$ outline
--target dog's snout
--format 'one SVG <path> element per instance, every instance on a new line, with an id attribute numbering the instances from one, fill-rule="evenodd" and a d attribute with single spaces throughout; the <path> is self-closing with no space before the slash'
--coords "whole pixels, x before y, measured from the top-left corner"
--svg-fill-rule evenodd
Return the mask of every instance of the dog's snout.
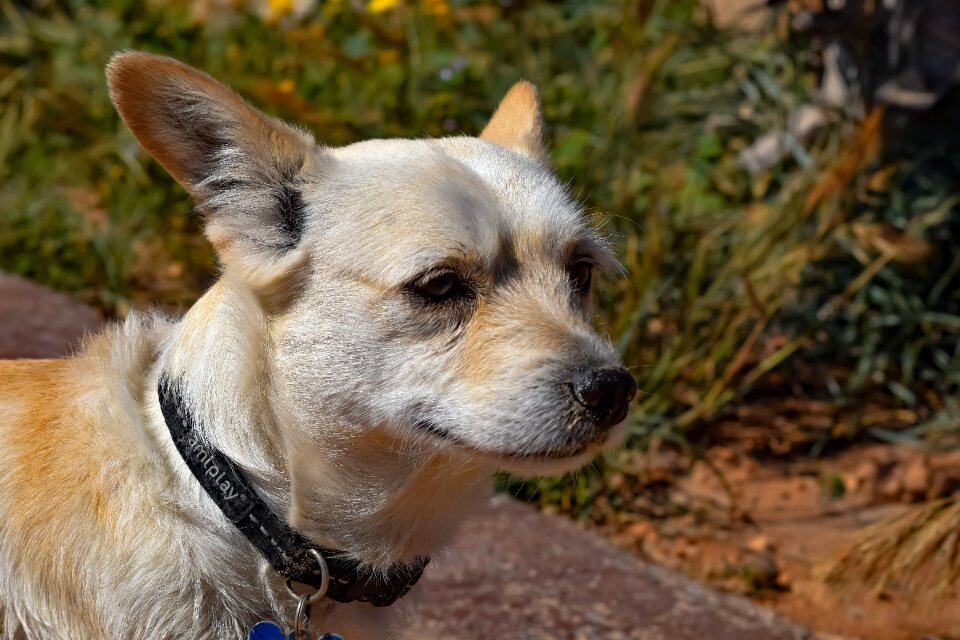
<path id="1" fill-rule="evenodd" d="M 575 373 L 572 382 L 573 393 L 577 401 L 586 408 L 598 426 L 602 428 L 610 427 L 622 421 L 626 416 L 629 404 L 636 394 L 637 386 L 632 376 L 622 367 L 604 367 L 585 370 Z"/>

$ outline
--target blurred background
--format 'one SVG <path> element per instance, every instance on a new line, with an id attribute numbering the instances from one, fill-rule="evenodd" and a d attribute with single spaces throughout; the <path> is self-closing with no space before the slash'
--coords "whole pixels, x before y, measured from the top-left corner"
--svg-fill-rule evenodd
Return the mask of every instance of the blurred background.
<path id="1" fill-rule="evenodd" d="M 329 146 L 375 137 L 476 134 L 513 81 L 529 79 L 540 88 L 552 163 L 614 242 L 627 276 L 602 284 L 598 324 L 610 333 L 641 387 L 629 446 L 562 480 L 499 478 L 500 490 L 598 530 L 629 551 L 723 589 L 748 595 L 821 632 L 866 639 L 945 637 L 960 630 L 956 580 L 960 573 L 960 129 L 960 5 L 953 0 L 614 0 L 603 2 L 420 0 L 112 0 L 101 2 L 0 0 L 0 268 L 72 295 L 112 319 L 152 305 L 174 313 L 187 307 L 216 278 L 217 265 L 186 194 L 137 145 L 108 102 L 102 69 L 113 51 L 136 48 L 172 55 L 223 79 L 268 113 L 305 125 Z"/>

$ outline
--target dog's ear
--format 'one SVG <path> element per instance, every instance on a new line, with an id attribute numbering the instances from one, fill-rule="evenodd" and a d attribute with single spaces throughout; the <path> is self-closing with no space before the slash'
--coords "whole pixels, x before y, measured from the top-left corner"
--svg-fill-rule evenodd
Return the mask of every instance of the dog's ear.
<path id="1" fill-rule="evenodd" d="M 312 136 L 260 112 L 227 87 L 201 71 L 170 58 L 139 52 L 116 53 L 106 68 L 111 100 L 138 141 L 197 201 L 206 218 L 206 232 L 228 270 L 238 269 L 257 286 L 294 264 L 305 221 L 301 187 L 305 173 L 316 169 L 322 155 Z"/>
<path id="2" fill-rule="evenodd" d="M 541 163 L 545 163 L 545 153 L 541 142 L 542 128 L 542 119 L 538 94 L 534 84 L 521 80 L 513 85 L 502 100 L 485 128 L 480 135 L 481 138 L 529 156 Z"/>

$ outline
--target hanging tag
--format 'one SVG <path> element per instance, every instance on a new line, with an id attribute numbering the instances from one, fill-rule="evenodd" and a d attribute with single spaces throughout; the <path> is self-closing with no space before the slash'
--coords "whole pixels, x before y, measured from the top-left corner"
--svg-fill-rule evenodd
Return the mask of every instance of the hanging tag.
<path id="1" fill-rule="evenodd" d="M 256 624 L 250 631 L 248 635 L 248 640 L 289 640 L 294 636 L 285 634 L 279 626 L 272 622 L 267 621 L 263 621 Z"/>
<path id="2" fill-rule="evenodd" d="M 293 640 L 293 634 L 286 635 L 279 626 L 272 622 L 267 621 L 263 621 L 256 624 L 250 631 L 248 636 L 248 640 Z M 344 638 L 338 634 L 334 633 L 327 633 L 320 636 L 317 640 L 344 640 Z"/>

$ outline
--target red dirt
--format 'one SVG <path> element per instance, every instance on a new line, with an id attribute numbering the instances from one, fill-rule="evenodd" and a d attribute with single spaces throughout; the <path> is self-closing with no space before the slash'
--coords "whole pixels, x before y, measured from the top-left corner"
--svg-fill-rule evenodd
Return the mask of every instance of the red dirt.
<path id="1" fill-rule="evenodd" d="M 918 640 L 922 638 L 954 636 L 960 629 L 960 607 L 957 598 L 935 600 L 893 588 L 875 594 L 864 590 L 843 592 L 814 578 L 812 570 L 855 532 L 869 524 L 903 511 L 914 501 L 949 496 L 960 488 L 960 454 L 937 454 L 906 446 L 859 445 L 831 458 L 793 462 L 774 461 L 764 462 L 728 447 L 715 447 L 686 473 L 682 455 L 662 451 L 636 455 L 612 481 L 610 489 L 615 495 L 620 481 L 636 508 L 638 485 L 646 484 L 648 500 L 667 517 L 652 519 L 618 511 L 616 517 L 594 522 L 618 544 L 648 559 L 725 590 L 743 594 L 828 637 L 870 640 Z"/>

